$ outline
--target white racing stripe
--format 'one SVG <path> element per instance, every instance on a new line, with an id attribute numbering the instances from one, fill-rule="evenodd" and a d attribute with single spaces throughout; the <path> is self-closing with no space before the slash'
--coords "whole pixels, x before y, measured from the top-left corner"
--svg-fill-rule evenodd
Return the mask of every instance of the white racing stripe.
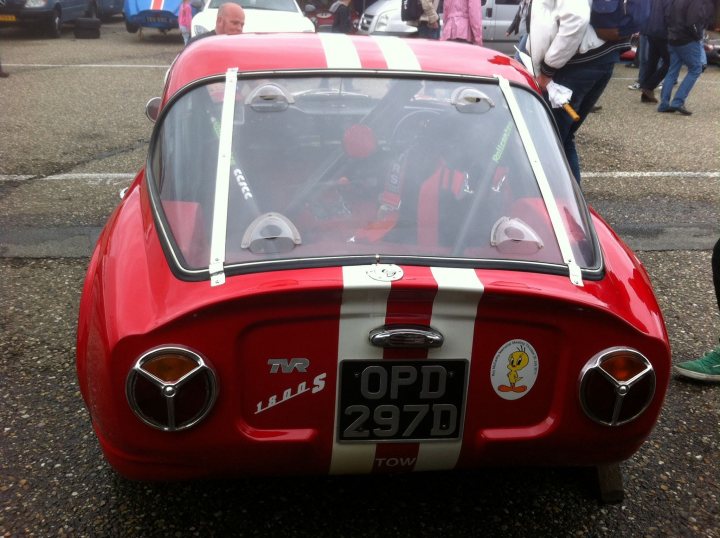
<path id="1" fill-rule="evenodd" d="M 438 286 L 430 324 L 445 336 L 445 343 L 441 348 L 431 349 L 428 354 L 428 359 L 471 359 L 478 304 L 484 289 L 474 269 L 440 268 L 431 268 L 432 273 Z M 387 314 L 387 303 L 390 292 L 390 283 L 379 282 L 366 275 L 370 266 L 343 267 L 344 288 L 340 316 L 338 360 L 354 360 L 383 359 L 383 349 L 371 345 L 366 336 L 373 329 L 384 325 Z M 376 452 L 376 443 L 337 443 L 337 407 L 335 413 L 333 445 L 330 474 L 372 473 Z M 421 471 L 451 469 L 456 466 L 462 446 L 462 440 L 454 441 L 435 441 L 420 443 L 418 455 L 414 470 Z M 339 364 L 335 401 L 339 401 Z"/>
<path id="2" fill-rule="evenodd" d="M 381 36 L 372 37 L 381 50 L 384 56 L 389 70 L 402 70 L 419 71 L 421 68 L 418 59 L 405 38 Z"/>
<path id="3" fill-rule="evenodd" d="M 430 325 L 444 335 L 444 344 L 439 348 L 429 349 L 428 359 L 467 359 L 471 362 L 478 304 L 485 289 L 474 269 L 446 268 L 432 268 L 432 273 L 438 285 L 438 291 L 434 301 Z M 417 461 L 414 467 L 414 471 L 448 470 L 456 466 L 462 446 L 462 440 L 455 441 L 437 441 L 420 443 Z M 471 368 L 470 362 L 467 375 L 469 379 Z"/>
<path id="4" fill-rule="evenodd" d="M 388 298 L 391 286 L 389 282 L 380 282 L 369 277 L 367 273 L 370 266 L 343 266 L 343 276 L 344 288 L 340 316 L 338 355 L 338 370 L 335 402 L 339 402 L 339 363 L 343 360 L 383 359 L 383 348 L 370 345 L 367 335 L 370 331 L 385 324 Z M 372 472 L 375 456 L 375 443 L 338 443 L 337 421 L 338 421 L 336 404 L 332 455 L 330 469 L 331 474 L 365 474 Z"/>
<path id="5" fill-rule="evenodd" d="M 362 66 L 358 53 L 350 37 L 344 34 L 328 33 L 318 33 L 326 55 L 327 67 L 330 69 L 360 69 Z"/>

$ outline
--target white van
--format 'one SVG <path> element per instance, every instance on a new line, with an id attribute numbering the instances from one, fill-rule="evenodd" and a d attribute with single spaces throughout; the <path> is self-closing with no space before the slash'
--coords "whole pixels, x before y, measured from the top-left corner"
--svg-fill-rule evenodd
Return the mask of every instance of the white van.
<path id="1" fill-rule="evenodd" d="M 517 35 L 506 36 L 506 32 L 517 12 L 520 0 L 482 0 L 483 18 L 483 41 L 485 46 L 509 54 L 514 54 L 514 47 L 519 39 Z M 401 0 L 377 0 L 364 11 L 360 20 L 358 32 L 363 34 L 384 35 L 391 35 L 405 37 L 412 37 L 418 30 L 414 27 L 406 24 L 400 17 Z"/>

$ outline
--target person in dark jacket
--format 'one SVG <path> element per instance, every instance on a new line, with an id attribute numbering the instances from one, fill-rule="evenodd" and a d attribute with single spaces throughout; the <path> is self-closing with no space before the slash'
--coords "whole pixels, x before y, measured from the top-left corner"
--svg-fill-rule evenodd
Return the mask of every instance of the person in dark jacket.
<path id="1" fill-rule="evenodd" d="M 339 1 L 334 12 L 332 30 L 333 33 L 341 33 L 348 34 L 352 32 L 352 21 L 350 5 L 351 0 L 339 0 Z"/>
<path id="2" fill-rule="evenodd" d="M 693 114 L 684 105 L 695 83 L 702 72 L 702 41 L 704 30 L 712 21 L 714 9 L 713 0 L 671 0 L 665 14 L 668 32 L 668 46 L 670 57 L 670 63 L 668 71 L 663 83 L 660 102 L 658 106 L 658 112 L 678 112 L 687 116 Z M 680 69 L 684 64 L 687 68 L 687 73 L 672 97 L 672 90 L 679 76 Z"/>
<path id="3" fill-rule="evenodd" d="M 669 66 L 669 56 L 667 36 L 667 25 L 665 21 L 665 12 L 672 0 L 652 0 L 650 17 L 645 27 L 641 29 L 641 33 L 645 38 L 645 44 L 647 48 L 643 53 L 647 55 L 641 77 L 639 81 L 641 93 L 641 101 L 648 103 L 658 103 L 658 99 L 654 96 L 654 91 L 667 74 Z"/>

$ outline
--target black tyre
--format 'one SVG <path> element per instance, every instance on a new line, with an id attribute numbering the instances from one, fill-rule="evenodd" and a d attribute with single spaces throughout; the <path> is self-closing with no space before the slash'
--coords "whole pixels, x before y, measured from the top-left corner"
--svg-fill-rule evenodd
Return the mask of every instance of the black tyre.
<path id="1" fill-rule="evenodd" d="M 63 19 L 61 10 L 57 7 L 53 12 L 52 18 L 48 21 L 47 30 L 49 37 L 56 38 L 60 38 L 62 34 Z"/>
<path id="2" fill-rule="evenodd" d="M 126 20 L 125 22 L 126 28 L 129 33 L 137 33 L 140 27 L 138 25 L 132 24 Z"/>

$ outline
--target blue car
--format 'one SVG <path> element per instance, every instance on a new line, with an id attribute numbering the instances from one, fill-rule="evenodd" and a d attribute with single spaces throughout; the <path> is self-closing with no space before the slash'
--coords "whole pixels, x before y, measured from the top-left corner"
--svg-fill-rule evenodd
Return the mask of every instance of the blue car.
<path id="1" fill-rule="evenodd" d="M 97 17 L 105 20 L 117 14 L 122 13 L 123 7 L 122 0 L 0 0 L 0 27 L 19 26 L 41 30 L 49 37 L 57 38 L 61 37 L 63 25 L 67 23 L 72 23 L 82 17 Z"/>
<path id="2" fill-rule="evenodd" d="M 167 30 L 178 28 L 178 18 L 179 10 L 182 0 L 124 0 L 124 9 L 127 32 L 135 33 L 142 28 L 156 28 L 160 30 Z"/>

